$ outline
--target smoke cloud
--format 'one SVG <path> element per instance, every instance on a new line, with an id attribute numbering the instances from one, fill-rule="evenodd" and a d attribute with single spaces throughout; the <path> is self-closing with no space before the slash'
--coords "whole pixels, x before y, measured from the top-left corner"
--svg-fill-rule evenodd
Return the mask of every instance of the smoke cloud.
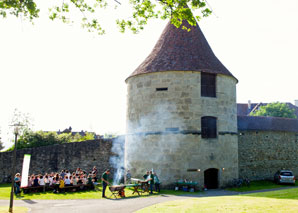
<path id="1" fill-rule="evenodd" d="M 162 168 L 168 163 L 172 161 L 176 153 L 179 149 L 183 140 L 182 135 L 177 133 L 187 128 L 185 121 L 179 112 L 177 111 L 176 104 L 170 103 L 164 103 L 156 105 L 149 112 L 140 116 L 138 119 L 128 121 L 127 126 L 127 133 L 125 144 L 125 168 L 136 172 L 133 176 L 138 174 L 138 178 L 142 178 L 140 174 L 144 173 L 148 170 L 153 170 L 159 174 L 162 172 Z M 151 168 L 133 168 L 139 160 L 140 165 L 147 165 Z"/>
<path id="2" fill-rule="evenodd" d="M 112 150 L 111 151 L 115 154 L 111 156 L 109 161 L 111 166 L 113 167 L 114 171 L 113 181 L 113 185 L 117 185 L 120 184 L 121 180 L 123 179 L 124 169 L 124 138 L 122 137 L 117 137 L 117 138 L 113 140 Z"/>

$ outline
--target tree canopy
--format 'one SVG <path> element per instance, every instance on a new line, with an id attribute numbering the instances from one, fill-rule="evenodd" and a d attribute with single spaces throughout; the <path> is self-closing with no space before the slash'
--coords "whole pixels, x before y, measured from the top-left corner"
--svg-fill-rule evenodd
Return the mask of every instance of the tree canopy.
<path id="1" fill-rule="evenodd" d="M 274 102 L 276 103 L 270 103 L 266 105 L 258 107 L 260 108 L 250 114 L 252 116 L 261 116 L 276 117 L 293 118 L 297 118 L 294 112 L 296 110 L 290 108 L 286 103 Z"/>
<path id="2" fill-rule="evenodd" d="M 21 149 L 28 148 L 43 146 L 58 144 L 74 142 L 78 142 L 90 140 L 94 140 L 94 135 L 93 133 L 85 132 L 84 135 L 79 135 L 81 134 L 77 133 L 75 135 L 71 133 L 67 133 L 57 134 L 57 132 L 50 132 L 36 131 L 36 132 L 29 130 L 25 130 L 18 140 L 17 143 L 17 149 Z M 6 151 L 10 151 L 14 149 L 14 144 L 12 147 Z"/>
<path id="3" fill-rule="evenodd" d="M 171 18 L 171 23 L 177 27 L 181 26 L 183 20 L 187 20 L 189 24 L 194 26 L 196 23 L 196 19 L 198 20 L 211 14 L 211 11 L 206 3 L 206 0 L 130 0 L 129 3 L 131 11 L 131 16 L 124 19 L 116 19 L 116 24 L 119 26 L 121 33 L 128 29 L 135 33 L 136 33 L 144 29 L 144 27 L 150 19 L 167 19 Z M 108 6 L 114 6 L 115 9 L 122 6 L 121 0 L 107 1 L 109 0 L 65 0 L 61 1 L 55 0 L 51 8 L 49 8 L 49 18 L 52 20 L 59 19 L 65 23 L 73 22 L 70 14 L 75 11 L 79 11 L 81 15 L 80 21 L 83 27 L 88 29 L 88 31 L 95 31 L 99 34 L 103 34 L 105 31 L 102 27 L 97 15 L 100 14 L 100 10 L 104 9 Z M 39 7 L 37 4 L 37 0 L 0 0 L 0 16 L 5 17 L 8 15 L 12 15 L 17 17 L 21 16 L 31 21 L 39 17 L 40 11 Z M 187 29 L 184 25 L 183 29 Z"/>

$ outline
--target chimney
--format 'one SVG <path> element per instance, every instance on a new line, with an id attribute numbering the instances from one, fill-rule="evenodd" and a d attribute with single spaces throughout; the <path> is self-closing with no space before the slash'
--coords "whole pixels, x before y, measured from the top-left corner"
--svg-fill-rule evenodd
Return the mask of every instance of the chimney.
<path id="1" fill-rule="evenodd" d="M 298 108 L 298 100 L 295 100 L 295 106 L 297 106 Z"/>

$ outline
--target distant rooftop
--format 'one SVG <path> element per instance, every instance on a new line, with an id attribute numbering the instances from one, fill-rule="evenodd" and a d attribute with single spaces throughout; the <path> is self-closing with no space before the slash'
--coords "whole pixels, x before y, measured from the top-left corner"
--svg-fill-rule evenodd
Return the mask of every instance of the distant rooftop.
<path id="1" fill-rule="evenodd" d="M 251 103 L 249 108 L 249 104 L 247 103 L 237 103 L 237 115 L 240 116 L 244 116 L 248 115 L 253 111 L 254 111 L 258 110 L 260 106 L 265 106 L 270 103 L 263 103 L 259 102 L 261 103 Z M 290 109 L 294 109 L 294 113 L 298 119 L 298 106 L 296 106 L 289 102 L 285 102 L 289 107 Z"/>

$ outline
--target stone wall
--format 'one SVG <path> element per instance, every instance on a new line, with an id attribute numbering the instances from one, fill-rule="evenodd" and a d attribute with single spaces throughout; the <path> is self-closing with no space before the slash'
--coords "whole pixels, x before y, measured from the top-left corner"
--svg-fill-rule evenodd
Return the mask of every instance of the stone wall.
<path id="1" fill-rule="evenodd" d="M 151 73 L 144 75 L 140 75 L 129 78 L 126 83 L 128 88 L 127 95 L 127 133 L 145 132 L 152 131 L 164 131 L 168 128 L 179 128 L 179 130 L 192 130 L 201 131 L 201 116 L 213 116 L 218 118 L 218 128 L 222 131 L 237 132 L 237 119 L 236 96 L 236 85 L 237 81 L 232 77 L 218 74 L 216 77 L 216 98 L 201 96 L 201 76 L 200 72 L 184 71 L 174 72 L 176 71 L 167 71 L 165 72 Z M 166 88 L 166 91 L 156 91 L 157 88 Z"/>
<path id="2" fill-rule="evenodd" d="M 297 178 L 298 174 L 298 133 L 293 132 L 275 131 L 239 131 L 238 143 L 239 151 L 239 177 L 247 177 L 253 180 L 268 179 L 272 179 L 276 171 L 283 168 L 292 170 Z"/>
<path id="3" fill-rule="evenodd" d="M 59 145 L 46 146 L 27 149 L 17 150 L 16 171 L 21 173 L 22 165 L 24 154 L 31 154 L 30 170 L 28 174 L 42 174 L 52 172 L 60 171 L 63 169 L 67 169 L 74 172 L 76 168 L 79 167 L 86 171 L 91 171 L 94 166 L 98 167 L 97 168 L 100 175 L 106 168 L 111 168 L 110 161 L 110 157 L 116 155 L 112 151 L 113 140 L 109 139 L 109 140 L 100 139 L 100 140 L 89 141 L 68 143 Z M 0 182 L 5 182 L 11 177 L 12 161 L 13 152 L 2 152 L 0 155 Z M 124 142 L 123 138 L 119 139 Z"/>
<path id="4" fill-rule="evenodd" d="M 238 151 L 237 136 L 225 135 L 219 135 L 218 138 L 212 140 L 202 139 L 201 135 L 174 133 L 165 134 L 134 136 L 133 135 L 127 136 L 127 140 L 134 140 L 134 147 L 127 150 L 126 152 L 129 156 L 131 173 L 137 178 L 141 178 L 145 174 L 146 170 L 154 169 L 163 184 L 163 186 L 172 184 L 178 180 L 185 179 L 198 182 L 200 187 L 203 187 L 204 183 L 204 171 L 211 168 L 218 169 L 218 177 L 220 187 L 225 186 L 232 178 L 238 178 Z"/>
<path id="5" fill-rule="evenodd" d="M 127 101 L 127 132 L 125 149 L 126 153 L 126 158 L 125 166 L 132 170 L 133 176 L 142 177 L 146 171 L 153 168 L 159 175 L 160 180 L 165 184 L 169 184 L 181 179 L 190 179 L 194 181 L 198 181 L 202 187 L 204 184 L 204 171 L 210 168 L 218 169 L 219 186 L 224 186 L 228 181 L 238 177 L 238 155 L 236 97 L 236 79 L 232 77 L 220 74 L 216 75 L 216 97 L 201 97 L 201 73 L 189 71 L 165 71 L 167 72 L 150 73 L 142 75 L 138 75 L 127 79 L 128 92 Z M 201 118 L 205 116 L 212 116 L 217 118 L 217 138 L 205 139 L 201 137 Z M 196 170 L 201 172 L 189 172 L 187 169 Z"/>
<path id="6" fill-rule="evenodd" d="M 143 174 L 145 171 L 153 168 L 156 171 L 163 183 L 168 183 L 184 178 L 195 181 L 198 181 L 201 186 L 204 181 L 204 171 L 209 168 L 217 168 L 219 171 L 220 186 L 222 186 L 233 177 L 237 177 L 238 173 L 238 169 L 233 166 L 237 161 L 231 163 L 230 159 L 237 159 L 237 153 L 236 149 L 238 149 L 239 169 L 239 177 L 247 177 L 252 180 L 271 179 L 276 171 L 283 168 L 292 170 L 298 178 L 298 134 L 293 132 L 275 131 L 250 131 L 240 130 L 238 138 L 238 145 L 235 136 L 227 135 L 219 135 L 217 139 L 210 140 L 202 139 L 200 135 L 175 133 L 138 135 L 126 135 L 138 143 L 134 143 L 134 149 L 139 150 L 140 142 L 147 152 L 135 151 L 133 154 L 136 161 L 134 168 L 131 168 L 133 176 L 142 178 L 136 174 Z M 87 171 L 91 170 L 93 166 L 96 166 L 101 174 L 106 168 L 112 168 L 110 161 L 110 157 L 116 155 L 112 151 L 113 140 L 97 140 L 91 141 L 72 143 L 19 150 L 17 152 L 17 172 L 21 172 L 21 168 L 24 154 L 31 154 L 30 174 L 35 173 L 35 174 L 56 171 L 60 171 L 63 169 L 68 169 L 72 171 L 79 167 Z M 11 164 L 12 152 L 2 152 L 0 155 L 0 182 L 5 182 L 11 175 L 12 164 Z M 230 158 L 226 158 L 226 153 L 235 157 Z M 198 171 L 186 171 L 189 169 L 198 169 Z M 120 142 L 124 144 L 124 138 L 120 138 Z M 160 151 L 163 155 L 157 155 Z"/>

